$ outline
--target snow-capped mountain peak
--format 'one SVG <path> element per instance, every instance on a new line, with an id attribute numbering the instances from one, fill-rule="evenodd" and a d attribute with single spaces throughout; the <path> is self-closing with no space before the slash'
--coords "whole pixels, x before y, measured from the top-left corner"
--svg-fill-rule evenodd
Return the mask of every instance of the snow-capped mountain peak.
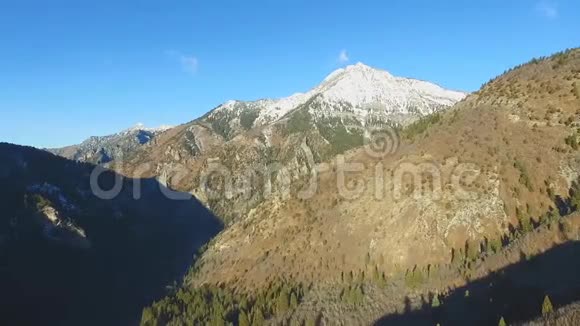
<path id="1" fill-rule="evenodd" d="M 373 68 L 362 63 L 359 63 L 337 70 L 329 75 L 322 84 L 315 88 L 314 92 L 322 94 L 328 101 L 341 101 L 351 103 L 354 107 L 378 103 L 385 104 L 396 112 L 397 108 L 401 109 L 405 106 L 412 104 L 420 107 L 422 103 L 432 102 L 444 106 L 450 106 L 465 97 L 465 93 L 447 90 L 435 84 L 419 80 L 394 76 L 387 71 Z M 408 113 L 404 111 L 399 113 Z"/>
<path id="2" fill-rule="evenodd" d="M 325 111 L 330 111 L 339 104 L 348 103 L 354 110 L 364 114 L 365 108 L 370 105 L 383 108 L 385 113 L 389 115 L 397 116 L 399 122 L 411 121 L 415 118 L 431 113 L 444 107 L 449 107 L 465 97 L 466 93 L 448 90 L 429 82 L 395 76 L 384 70 L 374 68 L 360 62 L 333 71 L 319 85 L 304 93 L 296 93 L 288 97 L 277 99 L 264 99 L 250 102 L 236 101 L 229 101 L 218 107 L 208 115 L 209 119 L 235 119 L 240 119 L 242 114 L 250 114 L 257 117 L 252 121 L 252 126 L 263 125 L 274 122 L 278 120 L 315 96 L 320 96 L 325 105 Z M 239 122 L 232 125 L 228 122 L 229 126 L 234 128 Z"/>

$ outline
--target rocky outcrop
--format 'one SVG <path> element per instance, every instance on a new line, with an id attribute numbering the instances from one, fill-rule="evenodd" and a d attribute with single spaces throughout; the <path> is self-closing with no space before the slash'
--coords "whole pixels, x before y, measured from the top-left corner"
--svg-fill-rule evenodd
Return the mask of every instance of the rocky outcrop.
<path id="1" fill-rule="evenodd" d="M 39 213 L 39 221 L 42 226 L 44 236 L 49 240 L 60 242 L 72 247 L 84 249 L 87 249 L 91 247 L 91 243 L 83 229 L 74 224 L 71 220 L 64 217 L 55 209 L 49 206 L 45 206 Z"/>

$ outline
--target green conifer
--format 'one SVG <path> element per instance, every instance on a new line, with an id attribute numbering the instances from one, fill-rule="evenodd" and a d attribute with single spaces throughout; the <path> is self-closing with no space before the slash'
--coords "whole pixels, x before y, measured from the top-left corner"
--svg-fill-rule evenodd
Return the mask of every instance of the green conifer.
<path id="1" fill-rule="evenodd" d="M 546 295 L 543 302 L 542 307 L 542 316 L 544 316 L 544 317 L 552 313 L 553 311 L 553 306 L 549 297 L 549 296 Z"/>
<path id="2" fill-rule="evenodd" d="M 437 308 L 441 306 L 441 301 L 440 303 L 439 296 L 437 295 L 435 295 L 432 301 L 432 308 Z"/>
<path id="3" fill-rule="evenodd" d="M 507 324 L 502 316 L 498 324 L 498 326 L 507 326 Z"/>
<path id="4" fill-rule="evenodd" d="M 239 315 L 238 322 L 239 326 L 250 326 L 250 322 L 248 316 L 246 312 L 242 310 Z"/>

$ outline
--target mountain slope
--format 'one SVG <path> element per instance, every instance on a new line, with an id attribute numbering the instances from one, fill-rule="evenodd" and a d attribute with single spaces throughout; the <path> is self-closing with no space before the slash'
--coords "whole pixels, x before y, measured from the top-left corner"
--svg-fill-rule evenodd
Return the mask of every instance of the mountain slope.
<path id="1" fill-rule="evenodd" d="M 251 283 L 278 273 L 307 280 L 318 279 L 336 279 L 338 274 L 363 265 L 366 256 L 390 273 L 420 265 L 448 263 L 454 251 L 464 250 L 467 241 L 477 248 L 484 241 L 506 236 L 515 229 L 538 223 L 546 212 L 561 213 L 555 202 L 557 195 L 566 198 L 574 180 L 578 177 L 577 127 L 580 120 L 578 109 L 580 99 L 572 92 L 574 83 L 580 76 L 580 50 L 568 52 L 560 65 L 557 57 L 530 64 L 506 74 L 446 113 L 425 132 L 415 135 L 410 134 L 412 127 L 401 133 L 408 138 L 394 154 L 377 158 L 370 156 L 367 150 L 361 149 L 348 155 L 346 161 L 362 166 L 356 173 L 345 174 L 345 188 L 341 189 L 338 171 L 346 169 L 339 159 L 333 159 L 318 177 L 317 192 L 309 198 L 301 199 L 295 191 L 286 196 L 275 194 L 254 208 L 240 221 L 221 234 L 204 259 L 216 260 L 216 265 L 207 264 L 209 279 L 243 280 Z M 245 268 L 231 263 L 242 257 L 248 268 L 269 272 L 259 273 L 245 272 Z M 295 269 L 282 264 L 283 256 L 296 262 Z M 377 186 L 377 168 L 383 176 Z M 364 185 L 357 194 L 357 185 Z M 302 254 L 300 248 L 310 248 Z M 345 245 L 345 238 L 353 242 Z M 318 265 L 328 266 L 321 270 Z"/>
<path id="2" fill-rule="evenodd" d="M 392 150 L 378 154 L 367 147 L 338 152 L 346 155 L 315 157 L 329 145 L 320 128 L 310 128 L 316 105 L 324 102 L 321 96 L 309 100 L 275 124 L 239 136 L 225 145 L 224 154 L 214 156 L 237 181 L 245 171 L 268 170 L 268 160 L 281 163 L 282 169 L 249 185 L 250 197 L 237 194 L 227 187 L 210 187 L 214 196 L 209 205 L 220 214 L 242 212 L 211 244 L 200 260 L 185 287 L 195 287 L 204 284 L 225 286 L 236 291 L 256 292 L 279 279 L 306 284 L 314 284 L 323 289 L 310 301 L 313 306 L 300 306 L 301 316 L 313 315 L 323 309 L 329 313 L 331 299 L 344 298 L 344 279 L 357 278 L 371 294 L 374 288 L 368 285 L 370 274 L 375 282 L 383 278 L 405 281 L 395 283 L 409 286 L 395 292 L 417 296 L 416 289 L 420 288 L 425 295 L 463 284 L 470 279 L 475 263 L 530 233 L 540 225 L 551 225 L 565 220 L 560 217 L 578 208 L 580 192 L 576 181 L 580 170 L 579 134 L 580 108 L 580 50 L 575 49 L 530 62 L 495 79 L 449 110 L 418 120 L 401 130 Z M 357 323 L 369 324 L 374 316 L 364 306 L 354 307 L 344 303 L 332 306 L 334 318 L 355 314 Z M 451 269 L 453 277 L 444 282 L 426 281 L 426 275 Z M 274 149 L 265 160 L 258 149 Z M 227 174 L 215 183 L 223 186 L 231 175 Z M 379 302 L 388 314 L 395 306 Z M 307 124 L 292 123 L 292 116 L 301 114 L 299 121 Z M 349 319 L 331 320 L 335 323 L 349 323 Z M 547 240 L 545 250 L 554 243 Z M 252 206 L 244 206 L 256 199 Z"/>
<path id="3" fill-rule="evenodd" d="M 196 199 L 174 201 L 165 197 L 166 189 L 153 180 L 129 180 L 104 169 L 96 181 L 104 190 L 112 189 L 117 178 L 121 187 L 117 196 L 111 199 L 97 196 L 91 177 L 96 168 L 92 165 L 68 160 L 37 149 L 0 143 L 0 262 L 0 285 L 2 292 L 0 299 L 0 324 L 15 325 L 103 325 L 122 325 L 135 324 L 144 305 L 166 293 L 166 286 L 179 281 L 188 268 L 196 251 L 221 229 L 220 223 Z M 136 185 L 141 185 L 139 194 L 134 191 Z"/>
<path id="4" fill-rule="evenodd" d="M 357 64 L 334 72 L 310 92 L 278 100 L 262 100 L 255 102 L 229 102 L 213 110 L 201 118 L 163 133 L 150 146 L 146 146 L 128 156 L 126 160 L 117 163 L 123 174 L 151 177 L 161 177 L 173 188 L 193 193 L 228 224 L 246 214 L 264 200 L 264 194 L 252 190 L 270 186 L 263 173 L 276 173 L 277 166 L 283 165 L 292 180 L 311 173 L 312 163 L 318 163 L 362 145 L 366 140 L 366 130 L 385 128 L 391 130 L 416 120 L 425 115 L 442 110 L 464 97 L 464 93 L 448 91 L 430 83 L 397 77 L 361 64 Z M 229 194 L 233 201 L 224 201 L 214 197 L 208 189 L 223 186 L 219 178 L 207 178 L 215 169 L 226 170 L 236 191 Z M 283 180 L 270 180 L 274 188 L 282 186 Z M 349 87 L 355 91 L 344 92 Z M 303 150 L 307 144 L 308 152 Z"/>

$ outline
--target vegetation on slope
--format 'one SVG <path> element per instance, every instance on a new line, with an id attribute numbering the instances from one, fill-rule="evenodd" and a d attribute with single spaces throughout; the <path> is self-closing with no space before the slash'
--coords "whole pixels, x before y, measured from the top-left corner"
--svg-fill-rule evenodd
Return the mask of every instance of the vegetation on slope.
<path id="1" fill-rule="evenodd" d="M 376 164 L 382 164 L 390 174 L 402 163 L 420 164 L 431 161 L 445 172 L 465 163 L 475 163 L 481 173 L 471 184 L 460 178 L 459 184 L 477 196 L 464 201 L 448 196 L 437 202 L 415 197 L 413 192 L 405 193 L 399 201 L 374 201 L 370 192 L 349 201 L 337 195 L 335 168 L 332 164 L 318 185 L 322 190 L 309 200 L 274 198 L 258 204 L 248 217 L 234 223 L 213 242 L 202 258 L 203 265 L 191 276 L 193 288 L 205 284 L 224 285 L 236 293 L 266 287 L 274 275 L 296 282 L 315 285 L 296 310 L 300 318 L 329 307 L 337 308 L 325 318 L 348 320 L 348 315 L 358 315 L 356 322 L 368 321 L 374 313 L 362 313 L 371 305 L 375 314 L 383 307 L 382 313 L 394 312 L 401 307 L 367 299 L 389 293 L 394 298 L 404 293 L 428 293 L 485 276 L 497 260 L 519 244 L 539 230 L 549 228 L 573 233 L 575 229 L 562 218 L 577 208 L 577 186 L 569 184 L 577 178 L 576 151 L 574 137 L 580 124 L 579 100 L 574 91 L 580 78 L 580 51 L 574 50 L 528 64 L 497 78 L 449 112 L 423 119 L 402 132 L 406 140 L 396 155 L 376 160 L 354 153 L 353 157 L 366 166 L 362 176 L 372 179 Z M 363 284 L 342 285 L 345 275 L 373 275 L 375 270 L 387 280 L 387 287 L 381 286 L 370 277 L 363 277 Z M 307 118 L 291 122 L 297 133 L 307 130 Z M 438 232 L 447 225 L 454 226 L 445 233 Z M 549 248 L 553 243 L 542 243 L 541 251 Z M 444 295 L 435 297 L 445 307 Z M 317 304 L 310 297 L 325 297 Z M 365 304 L 359 305 L 362 292 Z"/>
<path id="2" fill-rule="evenodd" d="M 267 319 L 276 318 L 284 318 L 296 308 L 307 291 L 302 285 L 293 285 L 283 281 L 272 282 L 272 283 L 262 291 L 255 294 L 239 294 L 226 287 L 205 285 L 197 288 L 185 287 L 178 290 L 173 294 L 147 308 L 143 312 L 141 324 L 145 326 L 168 325 L 225 325 L 230 324 L 241 325 L 264 325 Z"/>

